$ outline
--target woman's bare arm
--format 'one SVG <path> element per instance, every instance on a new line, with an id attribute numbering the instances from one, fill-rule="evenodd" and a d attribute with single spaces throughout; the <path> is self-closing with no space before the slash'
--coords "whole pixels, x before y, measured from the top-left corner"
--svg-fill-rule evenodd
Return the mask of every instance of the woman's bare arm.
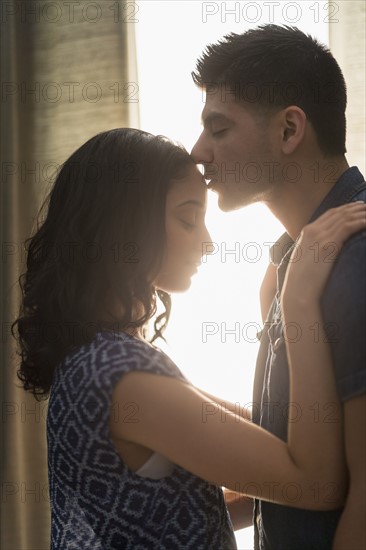
<path id="1" fill-rule="evenodd" d="M 290 264 L 282 298 L 286 338 L 286 323 L 297 323 L 301 331 L 301 338 L 296 342 L 287 336 L 286 341 L 291 374 L 290 401 L 300 407 L 301 413 L 295 422 L 289 422 L 289 435 L 287 443 L 218 404 L 212 403 L 207 408 L 207 396 L 192 386 L 176 379 L 139 372 L 126 374 L 115 388 L 113 400 L 122 403 L 134 401 L 139 410 L 137 423 L 116 422 L 111 429 L 114 437 L 140 444 L 164 455 L 172 461 L 208 481 L 254 497 L 302 508 L 324 510 L 337 508 L 343 503 L 346 489 L 340 405 L 338 401 L 328 344 L 321 336 L 316 343 L 310 328 L 315 322 L 322 326 L 318 299 L 331 267 L 320 261 L 316 267 L 311 265 L 310 245 L 317 241 L 321 251 L 329 241 L 341 245 L 348 236 L 365 226 L 365 207 L 356 206 L 330 211 L 306 228 L 297 243 L 303 247 L 303 260 Z M 333 417 L 336 421 L 331 423 L 314 419 L 314 402 L 321 411 L 334 404 Z"/>
<path id="2" fill-rule="evenodd" d="M 218 404 L 225 409 L 241 417 L 246 420 L 251 421 L 252 417 L 252 412 L 250 404 L 245 404 L 238 401 L 233 403 L 225 399 L 209 393 L 205 391 L 200 388 L 197 388 L 199 392 L 207 397 L 207 408 L 212 402 L 212 405 Z"/>

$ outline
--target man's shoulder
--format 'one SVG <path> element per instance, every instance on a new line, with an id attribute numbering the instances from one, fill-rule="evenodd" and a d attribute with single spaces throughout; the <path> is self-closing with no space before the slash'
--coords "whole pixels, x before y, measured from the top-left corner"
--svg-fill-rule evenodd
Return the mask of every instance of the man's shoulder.
<path id="1" fill-rule="evenodd" d="M 341 251 L 338 250 L 336 243 L 327 243 L 328 253 L 324 261 L 334 262 L 334 267 L 331 273 L 326 290 L 331 291 L 337 291 L 339 285 L 350 283 L 350 274 L 352 274 L 352 279 L 353 283 L 364 285 L 364 280 L 366 268 L 366 231 L 364 230 L 351 236 L 343 245 Z M 366 202 L 366 181 L 358 181 L 358 186 L 350 186 L 350 192 L 343 202 L 345 204 L 351 202 L 362 201 Z"/>
<path id="2" fill-rule="evenodd" d="M 329 249 L 329 255 L 326 261 L 334 262 L 334 267 L 330 275 L 326 290 L 338 291 L 340 286 L 352 284 L 361 289 L 365 289 L 366 263 L 366 231 L 364 230 L 350 237 L 344 244 L 336 259 L 336 255 L 338 252 L 336 243 L 330 243 L 327 245 Z"/>
<path id="3" fill-rule="evenodd" d="M 352 201 L 361 200 L 365 202 L 366 202 L 366 182 L 365 180 L 361 182 L 360 182 L 358 186 L 356 188 L 354 192 L 354 194 L 352 198 Z"/>

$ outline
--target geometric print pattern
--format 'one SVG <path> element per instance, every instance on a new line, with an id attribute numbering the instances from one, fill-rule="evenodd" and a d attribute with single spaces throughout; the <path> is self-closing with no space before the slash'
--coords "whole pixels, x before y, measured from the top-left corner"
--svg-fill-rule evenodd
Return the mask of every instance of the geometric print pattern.
<path id="1" fill-rule="evenodd" d="M 161 351 L 127 334 L 102 332 L 94 340 L 66 357 L 57 367 L 52 384 L 47 417 L 48 461 L 51 507 L 51 550 L 148 550 L 155 549 L 230 550 L 236 548 L 235 538 L 221 489 L 178 466 L 167 476 L 161 479 L 142 478 L 128 468 L 115 449 L 109 436 L 109 418 L 112 410 L 120 419 L 121 413 L 133 421 L 134 410 L 118 411 L 113 410 L 112 395 L 114 387 L 124 374 L 136 370 L 185 379 L 172 360 Z"/>

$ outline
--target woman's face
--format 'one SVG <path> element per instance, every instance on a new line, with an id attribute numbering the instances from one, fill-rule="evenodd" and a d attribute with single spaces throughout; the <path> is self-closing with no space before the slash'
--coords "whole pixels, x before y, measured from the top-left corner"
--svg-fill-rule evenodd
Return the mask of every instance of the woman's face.
<path id="1" fill-rule="evenodd" d="M 156 287 L 167 292 L 177 292 L 186 290 L 190 285 L 192 275 L 196 272 L 202 257 L 207 248 L 204 243 L 210 243 L 211 239 L 204 222 L 207 203 L 207 187 L 203 182 L 202 175 L 193 165 L 185 177 L 173 182 L 167 194 L 166 207 L 166 249 L 164 259 L 159 273 L 154 282 Z"/>

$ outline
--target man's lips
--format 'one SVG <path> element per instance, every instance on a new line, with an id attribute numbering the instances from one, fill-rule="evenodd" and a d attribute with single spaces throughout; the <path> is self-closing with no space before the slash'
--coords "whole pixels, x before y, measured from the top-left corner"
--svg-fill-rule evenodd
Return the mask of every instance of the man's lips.
<path id="1" fill-rule="evenodd" d="M 214 186 L 215 180 L 213 178 L 205 174 L 203 174 L 203 177 L 206 184 L 208 188 L 211 188 L 213 184 Z"/>
<path id="2" fill-rule="evenodd" d="M 214 191 L 216 187 L 217 188 L 220 184 L 220 181 L 210 179 L 212 180 L 208 180 L 207 184 L 207 188 Z"/>
<path id="3" fill-rule="evenodd" d="M 214 175 L 211 171 L 211 173 L 204 173 L 203 175 L 206 185 L 208 189 L 213 189 L 217 187 L 223 183 L 221 178 L 219 174 Z"/>

